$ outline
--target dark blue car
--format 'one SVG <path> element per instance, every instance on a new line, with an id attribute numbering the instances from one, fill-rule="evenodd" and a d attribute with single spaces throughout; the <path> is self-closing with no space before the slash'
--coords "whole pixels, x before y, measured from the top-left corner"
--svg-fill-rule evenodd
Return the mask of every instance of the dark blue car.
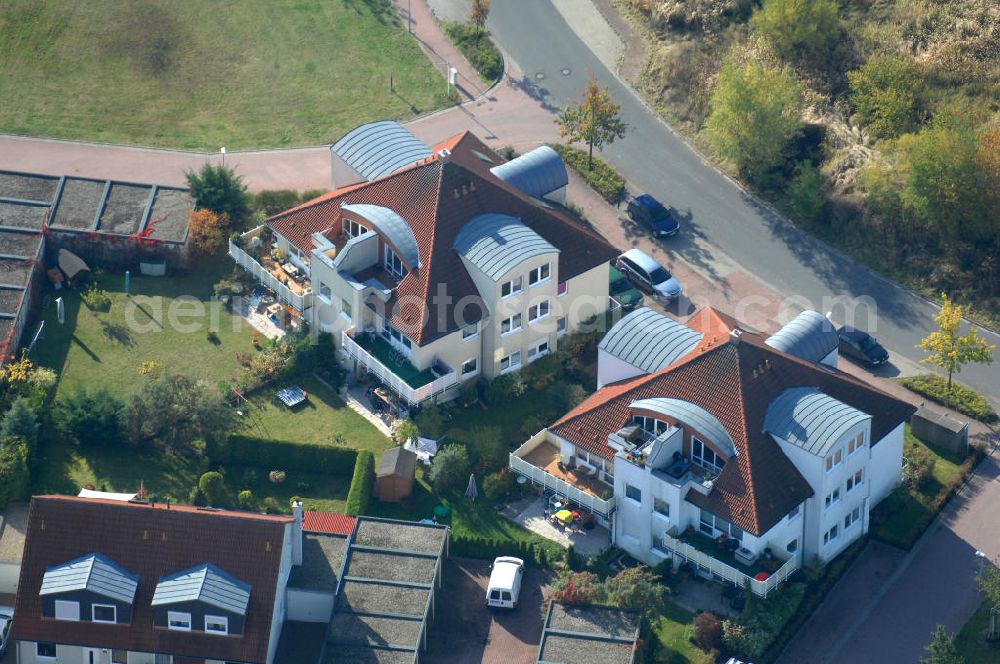
<path id="1" fill-rule="evenodd" d="M 630 200 L 627 207 L 628 215 L 633 221 L 646 227 L 649 232 L 655 237 L 669 237 L 677 234 L 679 230 L 679 221 L 673 213 L 649 194 L 643 194 Z"/>

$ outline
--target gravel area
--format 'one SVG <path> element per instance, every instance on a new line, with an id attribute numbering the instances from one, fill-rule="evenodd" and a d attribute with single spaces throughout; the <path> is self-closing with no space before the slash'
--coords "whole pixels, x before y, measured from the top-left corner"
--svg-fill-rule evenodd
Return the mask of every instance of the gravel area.
<path id="1" fill-rule="evenodd" d="M 410 652 L 361 647 L 357 646 L 341 646 L 330 644 L 326 649 L 323 660 L 323 664 L 412 664 L 415 656 Z"/>
<path id="2" fill-rule="evenodd" d="M 352 553 L 346 575 L 356 577 L 429 584 L 433 582 L 436 559 L 394 554 L 373 552 L 356 550 Z"/>
<path id="3" fill-rule="evenodd" d="M 103 232 L 130 235 L 138 231 L 151 193 L 151 187 L 113 183 L 110 189 L 104 210 L 101 216 L 98 229 Z"/>
<path id="4" fill-rule="evenodd" d="M 0 284 L 11 286 L 15 286 L 26 287 L 32 271 L 32 265 L 31 261 L 18 259 L 4 258 L 0 258 Z"/>
<path id="5" fill-rule="evenodd" d="M 570 607 L 555 603 L 549 625 L 550 629 L 611 636 L 630 639 L 634 637 L 638 624 L 635 615 L 614 609 Z"/>
<path id="6" fill-rule="evenodd" d="M 375 583 L 365 583 L 347 580 L 342 587 L 337 610 L 352 610 L 356 612 L 391 613 L 423 617 L 426 611 L 430 590 L 426 589 Z"/>
<path id="7" fill-rule="evenodd" d="M 189 214 L 194 208 L 195 201 L 186 190 L 168 189 L 158 189 L 151 212 L 149 225 L 153 227 L 149 237 L 161 240 L 175 242 L 184 242 L 187 232 Z"/>
<path id="8" fill-rule="evenodd" d="M 58 185 L 59 178 L 17 174 L 0 170 L 0 197 L 12 198 L 45 202 L 52 202 Z"/>
<path id="9" fill-rule="evenodd" d="M 415 647 L 419 636 L 421 622 L 416 620 L 408 620 L 366 616 L 357 616 L 351 613 L 335 612 L 331 625 L 331 634 L 335 635 L 335 642 L 340 644 L 395 645 L 406 647 Z"/>
<path id="10" fill-rule="evenodd" d="M 552 663 L 567 664 L 630 664 L 634 647 L 632 644 L 614 643 L 581 638 L 572 638 L 560 636 L 548 636 L 543 643 L 539 659 Z"/>
<path id="11" fill-rule="evenodd" d="M 87 230 L 93 227 L 94 220 L 105 186 L 105 182 L 73 178 L 67 178 L 51 226 L 80 230 Z"/>
<path id="12" fill-rule="evenodd" d="M 40 230 L 45 223 L 50 207 L 43 206 L 26 205 L 0 201 L 0 226 L 4 226 L 35 230 Z"/>
<path id="13" fill-rule="evenodd" d="M 25 537 L 27 516 L 27 503 L 13 503 L 8 505 L 2 513 L 2 526 L 0 526 L 0 560 L 9 561 L 20 561 L 22 557 Z"/>
<path id="14" fill-rule="evenodd" d="M 293 567 L 289 579 L 289 586 L 299 588 L 315 590 L 336 591 L 337 581 L 347 549 L 347 541 L 346 537 L 317 534 L 304 534 L 303 539 L 303 565 Z"/>
<path id="15" fill-rule="evenodd" d="M 441 549 L 441 544 L 445 536 L 446 531 L 444 527 L 417 524 L 401 523 L 390 523 L 361 519 L 358 525 L 356 543 L 361 545 L 407 551 L 413 551 L 437 554 Z"/>
<path id="16" fill-rule="evenodd" d="M 39 247 L 41 243 L 41 236 L 37 233 L 6 231 L 0 230 L 0 254 L 11 256 L 18 256 L 26 258 L 33 258 L 37 255 Z"/>
<path id="17" fill-rule="evenodd" d="M 19 308 L 23 293 L 23 289 L 6 289 L 0 288 L 0 313 L 15 314 Z"/>

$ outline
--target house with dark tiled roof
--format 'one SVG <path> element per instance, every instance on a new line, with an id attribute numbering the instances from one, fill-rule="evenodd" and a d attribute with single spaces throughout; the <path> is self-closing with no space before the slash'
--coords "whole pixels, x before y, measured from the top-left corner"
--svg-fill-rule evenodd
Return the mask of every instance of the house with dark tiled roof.
<path id="1" fill-rule="evenodd" d="M 614 305 L 608 296 L 609 261 L 618 252 L 561 205 L 567 182 L 566 170 L 557 153 L 544 146 L 507 163 L 469 131 L 428 147 L 395 122 L 377 122 L 353 130 L 331 147 L 334 191 L 275 216 L 230 245 L 230 255 L 315 330 L 333 333 L 343 358 L 353 371 L 373 373 L 392 393 L 392 402 L 407 406 L 455 397 L 462 385 L 481 377 L 492 378 L 515 370 L 556 349 L 561 336 Z"/>
<path id="2" fill-rule="evenodd" d="M 870 510 L 901 481 L 904 424 L 915 410 L 909 405 L 836 368 L 836 336 L 825 316 L 805 311 L 769 338 L 708 307 L 694 315 L 686 325 L 647 309 L 637 309 L 614 325 L 599 345 L 598 391 L 511 454 L 511 470 L 565 497 L 610 528 L 614 543 L 638 559 L 653 565 L 667 559 L 690 563 L 697 572 L 742 586 L 747 580 L 756 594 L 765 595 L 805 563 L 826 563 L 868 530 Z"/>
<path id="3" fill-rule="evenodd" d="M 65 496 L 35 496 L 30 503 L 12 635 L 19 663 L 80 662 L 84 664 L 135 664 L 240 662 L 246 664 L 273 663 L 286 613 L 286 587 L 292 566 L 302 563 L 301 508 L 295 518 L 154 503 Z"/>

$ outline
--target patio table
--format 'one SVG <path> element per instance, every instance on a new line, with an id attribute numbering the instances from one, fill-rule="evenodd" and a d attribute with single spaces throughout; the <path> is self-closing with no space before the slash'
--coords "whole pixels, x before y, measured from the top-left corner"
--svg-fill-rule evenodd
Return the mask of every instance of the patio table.
<path id="1" fill-rule="evenodd" d="M 307 399 L 307 394 L 303 389 L 298 386 L 292 386 L 280 390 L 277 392 L 277 396 L 287 407 L 291 408 L 303 402 Z"/>

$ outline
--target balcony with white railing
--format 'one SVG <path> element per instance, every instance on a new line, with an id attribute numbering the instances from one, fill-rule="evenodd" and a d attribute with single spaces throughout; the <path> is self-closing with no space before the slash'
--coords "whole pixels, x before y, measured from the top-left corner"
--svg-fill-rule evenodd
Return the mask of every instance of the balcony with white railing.
<path id="1" fill-rule="evenodd" d="M 307 279 L 300 275 L 286 274 L 279 264 L 263 253 L 270 250 L 261 240 L 267 229 L 264 225 L 241 235 L 239 243 L 229 240 L 229 256 L 242 268 L 251 274 L 262 285 L 274 292 L 277 301 L 290 306 L 301 314 L 313 305 L 313 291 Z"/>
<path id="2" fill-rule="evenodd" d="M 387 342 L 380 337 L 351 328 L 342 333 L 342 347 L 349 356 L 360 363 L 369 372 L 411 406 L 415 406 L 441 393 L 457 384 L 457 371 L 437 361 L 431 369 L 417 370 L 402 353 L 397 351 Z"/>
<path id="3" fill-rule="evenodd" d="M 559 449 L 548 440 L 543 430 L 510 454 L 510 469 L 530 481 L 535 485 L 551 490 L 572 502 L 590 511 L 606 521 L 615 510 L 615 500 L 612 487 L 596 478 L 599 471 L 595 468 L 574 467 L 564 470 L 560 469 Z"/>
<path id="4" fill-rule="evenodd" d="M 671 554 L 678 559 L 689 562 L 700 569 L 707 570 L 713 575 L 742 588 L 749 581 L 750 590 L 757 595 L 765 597 L 779 585 L 788 579 L 799 567 L 797 557 L 793 556 L 783 562 L 774 572 L 768 572 L 766 578 L 758 580 L 759 574 L 751 576 L 719 559 L 686 541 L 665 534 L 653 538 L 653 548 L 661 552 Z"/>

